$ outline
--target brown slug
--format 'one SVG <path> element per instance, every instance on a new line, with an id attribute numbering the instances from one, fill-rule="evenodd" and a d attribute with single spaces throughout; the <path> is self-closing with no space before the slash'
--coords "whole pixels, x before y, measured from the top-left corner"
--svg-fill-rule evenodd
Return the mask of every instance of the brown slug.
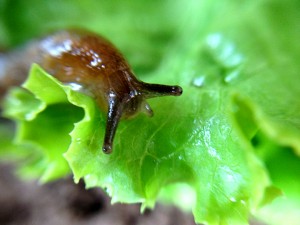
<path id="1" fill-rule="evenodd" d="M 78 90 L 93 96 L 101 109 L 107 111 L 106 129 L 102 151 L 109 154 L 112 150 L 113 140 L 119 121 L 121 117 L 127 118 L 133 116 L 139 112 L 144 110 L 150 117 L 153 113 L 146 101 L 146 99 L 155 97 L 171 95 L 178 96 L 182 94 L 182 88 L 178 86 L 171 86 L 165 85 L 144 83 L 136 78 L 127 62 L 119 51 L 108 41 L 102 37 L 92 32 L 77 30 L 63 30 L 41 39 L 30 43 L 20 50 L 4 54 L 0 54 L 0 92 L 1 96 L 12 86 L 20 85 L 26 79 L 29 70 L 32 63 L 37 63 L 47 72 L 63 83 L 71 85 Z"/>

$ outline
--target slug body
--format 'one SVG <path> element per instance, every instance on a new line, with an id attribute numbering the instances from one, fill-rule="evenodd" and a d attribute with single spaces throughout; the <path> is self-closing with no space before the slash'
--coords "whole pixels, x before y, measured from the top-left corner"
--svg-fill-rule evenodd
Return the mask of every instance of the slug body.
<path id="1" fill-rule="evenodd" d="M 64 84 L 68 84 L 76 89 L 94 97 L 97 103 L 101 109 L 107 112 L 106 130 L 102 150 L 106 153 L 112 152 L 113 139 L 121 116 L 125 118 L 132 117 L 142 110 L 151 116 L 153 113 L 146 101 L 147 98 L 170 95 L 177 96 L 181 95 L 182 91 L 181 87 L 155 84 L 150 84 L 142 82 L 135 77 L 128 64 L 119 51 L 108 41 L 102 37 L 90 32 L 71 30 L 60 31 L 42 39 L 28 44 L 24 49 L 10 53 L 0 55 L 0 93 L 5 92 L 9 87 L 19 85 L 26 79 L 28 72 L 32 63 L 36 63 Z"/>

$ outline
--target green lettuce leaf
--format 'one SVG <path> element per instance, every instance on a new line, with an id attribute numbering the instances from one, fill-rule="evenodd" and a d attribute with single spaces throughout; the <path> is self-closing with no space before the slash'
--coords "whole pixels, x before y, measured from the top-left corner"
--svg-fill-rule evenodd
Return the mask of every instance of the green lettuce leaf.
<path id="1" fill-rule="evenodd" d="M 17 88 L 18 94 L 12 94 L 6 104 L 6 108 L 10 110 L 9 115 L 19 119 L 18 142 L 23 143 L 30 143 L 40 150 L 38 154 L 43 156 L 41 160 L 43 164 L 34 165 L 41 171 L 42 181 L 48 181 L 64 175 L 69 171 L 63 153 L 74 174 L 76 182 L 83 177 L 88 187 L 99 186 L 104 188 L 112 197 L 112 202 L 143 202 L 144 206 L 152 207 L 161 188 L 165 185 L 176 182 L 187 183 L 193 187 L 196 193 L 197 199 L 194 209 L 196 220 L 213 224 L 223 221 L 230 224 L 247 223 L 249 209 L 257 206 L 263 197 L 264 190 L 269 184 L 267 176 L 264 169 L 251 150 L 250 146 L 246 146 L 238 139 L 238 133 L 229 127 L 230 121 L 229 117 L 218 111 L 219 105 L 212 103 L 219 97 L 219 93 L 199 93 L 197 89 L 186 87 L 191 98 L 196 98 L 194 107 L 189 107 L 190 103 L 183 98 L 166 98 L 163 103 L 157 100 L 152 103 L 157 109 L 155 119 L 150 119 L 143 114 L 131 121 L 123 121 L 116 136 L 114 152 L 110 155 L 103 154 L 101 150 L 104 127 L 104 117 L 90 98 L 63 85 L 47 74 L 37 66 L 33 66 L 29 78 L 23 86 L 33 93 Z M 19 105 L 24 95 L 34 108 L 25 104 L 14 111 L 16 101 Z M 207 108 L 202 112 L 201 107 Z M 213 114 L 208 113 L 213 110 Z M 174 124 L 175 119 L 178 123 Z"/>
<path id="2" fill-rule="evenodd" d="M 299 62 L 300 54 L 298 21 L 300 17 L 299 4 L 297 0 L 279 1 L 264 0 L 243 2 L 233 1 L 167 1 L 163 3 L 156 1 L 142 5 L 133 0 L 126 3 L 120 1 L 116 9 L 119 13 L 113 14 L 109 9 L 109 4 L 90 1 L 84 5 L 73 6 L 74 12 L 79 8 L 92 9 L 83 21 L 90 20 L 88 28 L 114 35 L 124 32 L 123 39 L 118 42 L 130 60 L 137 74 L 148 73 L 143 81 L 180 84 L 184 91 L 183 96 L 175 98 L 154 99 L 149 102 L 156 113 L 152 119 L 142 114 L 131 120 L 122 120 L 116 135 L 114 151 L 110 156 L 101 152 L 105 123 L 105 113 L 100 111 L 91 98 L 75 91 L 56 80 L 36 65 L 32 69 L 28 79 L 22 88 L 12 90 L 5 104 L 5 115 L 16 120 L 18 127 L 16 141 L 24 150 L 15 150 L 16 155 L 20 154 L 29 160 L 21 169 L 22 175 L 40 177 L 43 182 L 61 177 L 72 172 L 76 181 L 84 177 L 87 187 L 101 186 L 112 196 L 112 202 L 142 202 L 144 207 L 153 207 L 160 192 L 163 198 L 181 205 L 186 201 L 179 202 L 177 197 L 192 194 L 194 201 L 187 201 L 193 211 L 196 222 L 207 224 L 247 224 L 251 214 L 262 219 L 267 218 L 270 224 L 295 224 L 299 221 L 300 199 L 299 188 L 300 122 L 300 89 Z M 104 18 L 103 27 L 97 29 L 96 20 Z M 103 10 L 98 16 L 93 9 L 101 6 Z M 136 56 L 134 50 L 139 53 L 137 45 L 143 50 L 143 54 Z M 143 7 L 147 8 L 149 17 L 144 17 Z M 137 21 L 137 25 L 132 24 L 133 18 L 145 18 Z M 160 28 L 153 30 L 158 21 Z M 268 203 L 267 207 L 259 208 Z"/>

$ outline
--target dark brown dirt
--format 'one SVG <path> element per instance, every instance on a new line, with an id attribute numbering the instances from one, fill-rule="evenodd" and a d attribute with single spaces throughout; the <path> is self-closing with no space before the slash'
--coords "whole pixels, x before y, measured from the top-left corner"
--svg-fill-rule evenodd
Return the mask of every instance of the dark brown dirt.
<path id="1" fill-rule="evenodd" d="M 0 225 L 195 225 L 192 215 L 182 212 L 176 207 L 157 204 L 154 210 L 146 210 L 145 214 L 140 214 L 140 204 L 117 204 L 111 205 L 109 197 L 100 189 L 96 188 L 86 190 L 83 183 L 75 184 L 70 177 L 54 182 L 43 185 L 38 184 L 36 181 L 20 181 L 13 173 L 14 169 L 12 165 L 6 164 L 0 164 Z M 265 225 L 252 220 L 251 225 Z"/>
<path id="2" fill-rule="evenodd" d="M 147 210 L 144 214 L 140 214 L 140 205 L 136 204 L 131 205 L 119 204 L 111 205 L 109 197 L 104 192 L 99 189 L 92 189 L 86 190 L 83 183 L 75 184 L 71 178 L 64 179 L 44 185 L 40 185 L 34 181 L 21 181 L 13 175 L 13 166 L 1 164 L 0 168 L 0 225 L 97 225 L 190 225 L 195 224 L 192 215 L 184 213 L 175 207 L 165 206 L 158 204 L 154 210 Z"/>

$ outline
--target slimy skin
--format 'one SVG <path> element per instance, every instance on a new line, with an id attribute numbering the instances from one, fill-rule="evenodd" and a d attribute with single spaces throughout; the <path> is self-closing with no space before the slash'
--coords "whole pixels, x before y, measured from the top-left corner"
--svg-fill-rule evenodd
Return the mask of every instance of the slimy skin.
<path id="1" fill-rule="evenodd" d="M 36 63 L 40 65 L 45 71 L 53 76 L 63 83 L 71 86 L 76 86 L 76 89 L 90 95 L 94 98 L 101 110 L 107 112 L 106 130 L 102 149 L 104 153 L 108 153 L 112 152 L 113 141 L 119 121 L 121 117 L 128 118 L 133 116 L 142 111 L 146 112 L 150 117 L 153 113 L 146 101 L 149 98 L 164 96 L 178 96 L 182 94 L 182 88 L 178 86 L 174 86 L 144 83 L 135 77 L 129 65 L 120 52 L 108 41 L 97 34 L 85 31 L 71 30 L 63 30 L 55 33 L 42 39 L 31 42 L 23 48 L 6 54 L 0 54 L 0 93 L 2 97 L 10 87 L 21 85 L 27 77 L 31 64 Z"/>

